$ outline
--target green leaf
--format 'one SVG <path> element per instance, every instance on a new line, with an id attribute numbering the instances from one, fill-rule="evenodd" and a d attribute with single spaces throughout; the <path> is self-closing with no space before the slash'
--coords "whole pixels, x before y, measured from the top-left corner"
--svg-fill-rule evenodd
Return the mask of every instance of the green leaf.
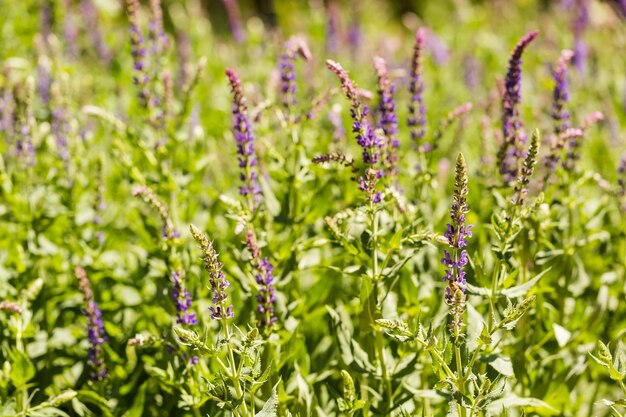
<path id="1" fill-rule="evenodd" d="M 255 417 L 277 417 L 278 398 L 277 391 L 277 387 L 280 382 L 279 380 L 274 386 L 270 397 L 259 412 L 255 414 Z"/>
<path id="2" fill-rule="evenodd" d="M 514 373 L 512 365 L 511 360 L 498 354 L 492 354 L 481 359 L 481 361 L 489 364 L 490 366 L 501 374 L 507 377 L 511 377 L 514 376 Z"/>
<path id="3" fill-rule="evenodd" d="M 30 380 L 35 376 L 35 368 L 31 361 L 25 353 L 21 351 L 15 351 L 14 356 L 14 362 L 11 368 L 11 372 L 10 374 L 11 380 L 15 387 L 19 389 L 23 387 Z"/>
<path id="4" fill-rule="evenodd" d="M 540 273 L 536 276 L 523 284 L 505 289 L 504 289 L 499 293 L 509 298 L 521 297 L 527 294 L 532 288 L 551 268 L 547 268 Z"/>
<path id="5" fill-rule="evenodd" d="M 568 343 L 571 338 L 571 334 L 568 330 L 561 326 L 555 323 L 554 322 L 552 326 L 554 331 L 555 337 L 559 346 L 559 347 L 563 347 Z"/>
<path id="6" fill-rule="evenodd" d="M 146 395 L 147 382 L 144 382 L 140 387 L 135 398 L 131 407 L 126 413 L 124 413 L 123 417 L 140 417 L 143 415 Z"/>

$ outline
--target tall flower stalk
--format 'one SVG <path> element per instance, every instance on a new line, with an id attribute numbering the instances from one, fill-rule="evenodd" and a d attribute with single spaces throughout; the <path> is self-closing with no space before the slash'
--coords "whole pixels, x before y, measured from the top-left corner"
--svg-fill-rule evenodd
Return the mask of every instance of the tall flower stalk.
<path id="1" fill-rule="evenodd" d="M 273 267 L 268 257 L 261 259 L 260 251 L 253 230 L 248 230 L 246 237 L 246 245 L 251 255 L 251 261 L 256 273 L 255 274 L 256 281 L 259 286 L 259 291 L 257 295 L 257 309 L 261 317 L 259 321 L 259 325 L 264 328 L 268 328 L 278 320 L 274 313 L 274 306 L 276 299 L 275 295 Z"/>
<path id="2" fill-rule="evenodd" d="M 463 154 L 459 154 L 456 161 L 455 174 L 455 188 L 450 213 L 451 222 L 447 224 L 447 229 L 444 235 L 448 242 L 451 250 L 444 250 L 441 262 L 447 268 L 444 279 L 448 284 L 444 298 L 446 303 L 450 306 L 450 314 L 452 318 L 449 325 L 452 337 L 458 345 L 462 339 L 463 316 L 465 309 L 466 298 L 465 294 L 466 276 L 464 269 L 468 261 L 467 251 L 463 249 L 467 244 L 467 239 L 472 236 L 471 230 L 472 226 L 466 223 L 466 215 L 469 211 L 469 206 L 467 202 L 468 184 L 467 166 Z"/>
<path id="3" fill-rule="evenodd" d="M 328 59 L 326 62 L 328 68 L 339 78 L 344 94 L 351 103 L 351 115 L 353 122 L 353 132 L 362 151 L 362 158 L 365 168 L 363 175 L 359 179 L 359 189 L 365 193 L 367 202 L 377 204 L 381 201 L 382 196 L 380 191 L 377 190 L 376 184 L 383 174 L 380 168 L 381 156 L 381 151 L 385 145 L 385 141 L 376 134 L 367 120 L 368 111 L 368 107 L 361 102 L 358 91 L 353 81 L 349 78 L 348 73 L 339 63 Z"/>
<path id="4" fill-rule="evenodd" d="M 296 105 L 298 101 L 296 96 L 297 90 L 297 86 L 295 68 L 295 61 L 298 55 L 308 61 L 311 57 L 311 53 L 305 41 L 300 37 L 294 36 L 285 43 L 284 50 L 279 59 L 280 73 L 280 100 L 282 105 L 288 111 Z"/>
<path id="5" fill-rule="evenodd" d="M 105 379 L 107 375 L 107 371 L 104 360 L 104 353 L 102 346 L 107 340 L 101 316 L 101 312 L 94 298 L 90 283 L 85 271 L 82 267 L 75 267 L 75 274 L 79 282 L 79 287 L 84 296 L 85 306 L 82 313 L 88 318 L 87 334 L 90 344 L 89 353 L 89 362 L 92 368 L 91 379 L 95 381 L 101 381 Z"/>
<path id="6" fill-rule="evenodd" d="M 218 255 L 212 243 L 208 239 L 206 235 L 193 225 L 190 225 L 191 234 L 196 241 L 202 251 L 205 270 L 209 273 L 209 288 L 212 294 L 212 299 L 213 306 L 209 307 L 212 319 L 217 320 L 229 319 L 234 317 L 234 313 L 233 306 L 227 304 L 228 295 L 226 291 L 230 284 L 222 270 L 223 265 L 218 259 Z"/>
<path id="7" fill-rule="evenodd" d="M 139 16 L 139 0 L 127 0 L 127 10 L 130 26 L 129 31 L 132 57 L 134 62 L 133 67 L 133 82 L 138 90 L 138 95 L 140 103 L 143 107 L 148 108 L 151 103 L 149 88 L 150 77 L 148 71 L 146 60 L 147 57 L 146 42 L 140 27 Z"/>
<path id="8" fill-rule="evenodd" d="M 525 49 L 537 36 L 539 32 L 531 32 L 523 37 L 516 46 L 509 61 L 509 65 L 505 80 L 504 93 L 502 99 L 502 142 L 498 154 L 499 171 L 506 183 L 510 183 L 517 178 L 519 166 L 519 162 L 523 156 L 523 146 L 526 141 L 522 123 L 519 112 L 519 107 L 521 100 L 522 62 L 522 56 Z"/>
<path id="9" fill-rule="evenodd" d="M 195 313 L 190 313 L 189 311 L 192 305 L 192 297 L 184 283 L 185 276 L 183 271 L 181 270 L 172 273 L 173 288 L 172 289 L 172 296 L 177 313 L 177 319 L 175 323 L 185 325 L 195 325 L 198 321 Z"/>
<path id="10" fill-rule="evenodd" d="M 133 191 L 133 196 L 140 197 L 158 213 L 163 224 L 162 227 L 162 237 L 168 240 L 179 238 L 180 234 L 174 227 L 167 205 L 161 201 L 154 191 L 149 187 L 145 185 L 139 185 Z"/>
<path id="11" fill-rule="evenodd" d="M 376 71 L 378 80 L 378 89 L 379 103 L 378 107 L 379 119 L 378 125 L 382 130 L 384 134 L 386 143 L 385 156 L 385 167 L 387 176 L 391 182 L 398 176 L 398 150 L 399 146 L 398 131 L 398 122 L 396 112 L 396 104 L 393 96 L 395 92 L 395 86 L 389 78 L 388 72 L 385 60 L 379 57 L 374 57 L 374 67 Z"/>
<path id="12" fill-rule="evenodd" d="M 568 75 L 568 64 L 573 56 L 573 52 L 569 50 L 563 50 L 553 75 L 554 81 L 555 83 L 553 91 L 552 116 L 554 123 L 554 131 L 556 135 L 559 135 L 569 128 L 571 127 L 570 114 L 566 107 L 569 101 L 569 90 L 567 77 Z"/>
<path id="13" fill-rule="evenodd" d="M 425 136 L 427 123 L 426 114 L 426 109 L 423 97 L 424 86 L 423 75 L 423 57 L 426 33 L 424 29 L 418 29 L 415 35 L 415 41 L 411 63 L 411 75 L 409 87 L 411 95 L 410 103 L 408 109 L 408 124 L 411 129 L 411 137 L 415 142 L 421 152 L 429 151 L 429 145 L 420 143 Z"/>
<path id="14" fill-rule="evenodd" d="M 249 121 L 247 104 L 242 90 L 241 81 L 233 69 L 227 67 L 226 75 L 230 84 L 233 97 L 233 105 L 232 109 L 233 121 L 233 132 L 237 146 L 238 161 L 240 170 L 240 194 L 246 197 L 248 202 L 248 208 L 252 211 L 256 210 L 262 200 L 261 189 L 258 181 L 257 164 L 257 157 L 254 144 L 254 137 L 250 121 Z"/>

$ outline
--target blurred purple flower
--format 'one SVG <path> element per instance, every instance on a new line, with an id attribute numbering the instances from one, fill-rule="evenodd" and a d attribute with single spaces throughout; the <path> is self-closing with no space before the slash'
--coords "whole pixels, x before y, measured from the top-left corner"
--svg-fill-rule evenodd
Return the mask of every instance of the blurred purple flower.
<path id="1" fill-rule="evenodd" d="M 411 128 L 411 136 L 421 150 L 424 150 L 419 142 L 424 138 L 426 131 L 426 109 L 423 98 L 424 85 L 423 78 L 423 56 L 426 33 L 425 29 L 419 29 L 415 35 L 415 42 L 411 64 L 411 76 L 409 89 L 411 93 L 408 116 L 408 124 Z"/>
<path id="2" fill-rule="evenodd" d="M 101 315 L 101 311 L 95 301 L 91 287 L 85 271 L 82 267 L 75 267 L 75 274 L 79 282 L 79 288 L 84 295 L 85 305 L 83 313 L 88 319 L 87 333 L 90 344 L 89 353 L 89 361 L 93 371 L 91 375 L 92 380 L 101 381 L 105 379 L 107 375 L 107 371 L 104 361 L 104 353 L 102 346 L 107 340 Z"/>
<path id="3" fill-rule="evenodd" d="M 195 325 L 198 321 L 195 313 L 188 313 L 192 305 L 192 299 L 190 294 L 184 284 L 184 274 L 182 272 L 173 272 L 172 275 L 173 284 L 172 297 L 176 307 L 177 315 L 176 323 L 184 325 Z"/>
<path id="4" fill-rule="evenodd" d="M 514 50 L 509 61 L 509 65 L 505 80 L 504 93 L 502 99 L 502 130 L 503 134 L 502 143 L 498 153 L 499 170 L 503 177 L 507 183 L 513 181 L 517 178 L 518 170 L 518 162 L 523 156 L 523 149 L 526 139 L 519 113 L 519 105 L 521 101 L 522 61 L 522 55 L 525 49 L 537 36 L 539 32 L 530 32 L 519 41 Z"/>
<path id="5" fill-rule="evenodd" d="M 398 131 L 398 122 L 396 112 L 396 104 L 393 96 L 395 92 L 395 85 L 390 81 L 385 60 L 379 57 L 374 57 L 374 66 L 377 74 L 378 82 L 378 90 L 379 102 L 378 106 L 379 120 L 378 127 L 382 129 L 386 142 L 385 159 L 386 175 L 393 180 L 398 174 L 398 150 L 399 146 Z"/>
<path id="6" fill-rule="evenodd" d="M 241 81 L 233 69 L 227 67 L 226 74 L 231 87 L 231 91 L 233 95 L 233 105 L 232 109 L 233 119 L 233 133 L 235 137 L 240 171 L 240 179 L 242 184 L 240 187 L 240 194 L 247 197 L 251 210 L 255 210 L 262 199 L 261 193 L 262 193 L 258 180 L 257 165 L 257 157 L 254 145 L 254 138 L 251 125 L 248 116 L 246 101 L 242 91 Z"/>
<path id="7" fill-rule="evenodd" d="M 242 25 L 241 20 L 240 12 L 237 0 L 222 0 L 226 9 L 227 14 L 232 34 L 236 42 L 241 43 L 245 42 L 245 32 Z"/>

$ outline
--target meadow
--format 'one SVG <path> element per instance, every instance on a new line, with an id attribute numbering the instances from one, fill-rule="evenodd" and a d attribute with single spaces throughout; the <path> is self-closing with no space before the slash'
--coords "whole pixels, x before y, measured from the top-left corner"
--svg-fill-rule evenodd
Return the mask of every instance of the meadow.
<path id="1" fill-rule="evenodd" d="M 259 416 L 626 416 L 626 2 L 618 0 L 275 1 L 4 0 L 0 17 L 0 416 Z"/>

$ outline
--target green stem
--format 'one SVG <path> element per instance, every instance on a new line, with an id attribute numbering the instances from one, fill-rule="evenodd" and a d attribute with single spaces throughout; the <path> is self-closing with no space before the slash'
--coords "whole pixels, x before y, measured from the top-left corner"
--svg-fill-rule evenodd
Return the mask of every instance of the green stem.
<path id="1" fill-rule="evenodd" d="M 465 379 L 463 373 L 463 368 L 461 360 L 461 352 L 459 347 L 455 345 L 455 353 L 457 373 L 458 377 L 457 378 L 457 387 L 460 393 L 465 397 Z M 465 407 L 459 402 L 458 406 L 461 417 L 467 417 L 467 411 Z"/>
<path id="2" fill-rule="evenodd" d="M 455 381 L 457 379 L 455 375 L 449 367 L 445 360 L 441 356 L 437 350 L 433 348 L 429 349 L 428 343 L 420 338 L 415 338 L 416 342 L 421 345 L 429 351 L 432 356 L 440 365 L 444 371 L 447 376 Z"/>
<path id="3" fill-rule="evenodd" d="M 230 377 L 234 387 L 236 396 L 242 399 L 241 405 L 243 409 L 241 411 L 243 416 L 247 417 L 249 415 L 246 403 L 244 399 L 243 400 L 244 394 L 240 382 L 238 368 L 236 364 L 232 348 L 230 342 L 230 334 L 228 324 L 224 318 L 222 322 L 224 329 L 226 340 L 226 344 L 230 365 Z"/>

